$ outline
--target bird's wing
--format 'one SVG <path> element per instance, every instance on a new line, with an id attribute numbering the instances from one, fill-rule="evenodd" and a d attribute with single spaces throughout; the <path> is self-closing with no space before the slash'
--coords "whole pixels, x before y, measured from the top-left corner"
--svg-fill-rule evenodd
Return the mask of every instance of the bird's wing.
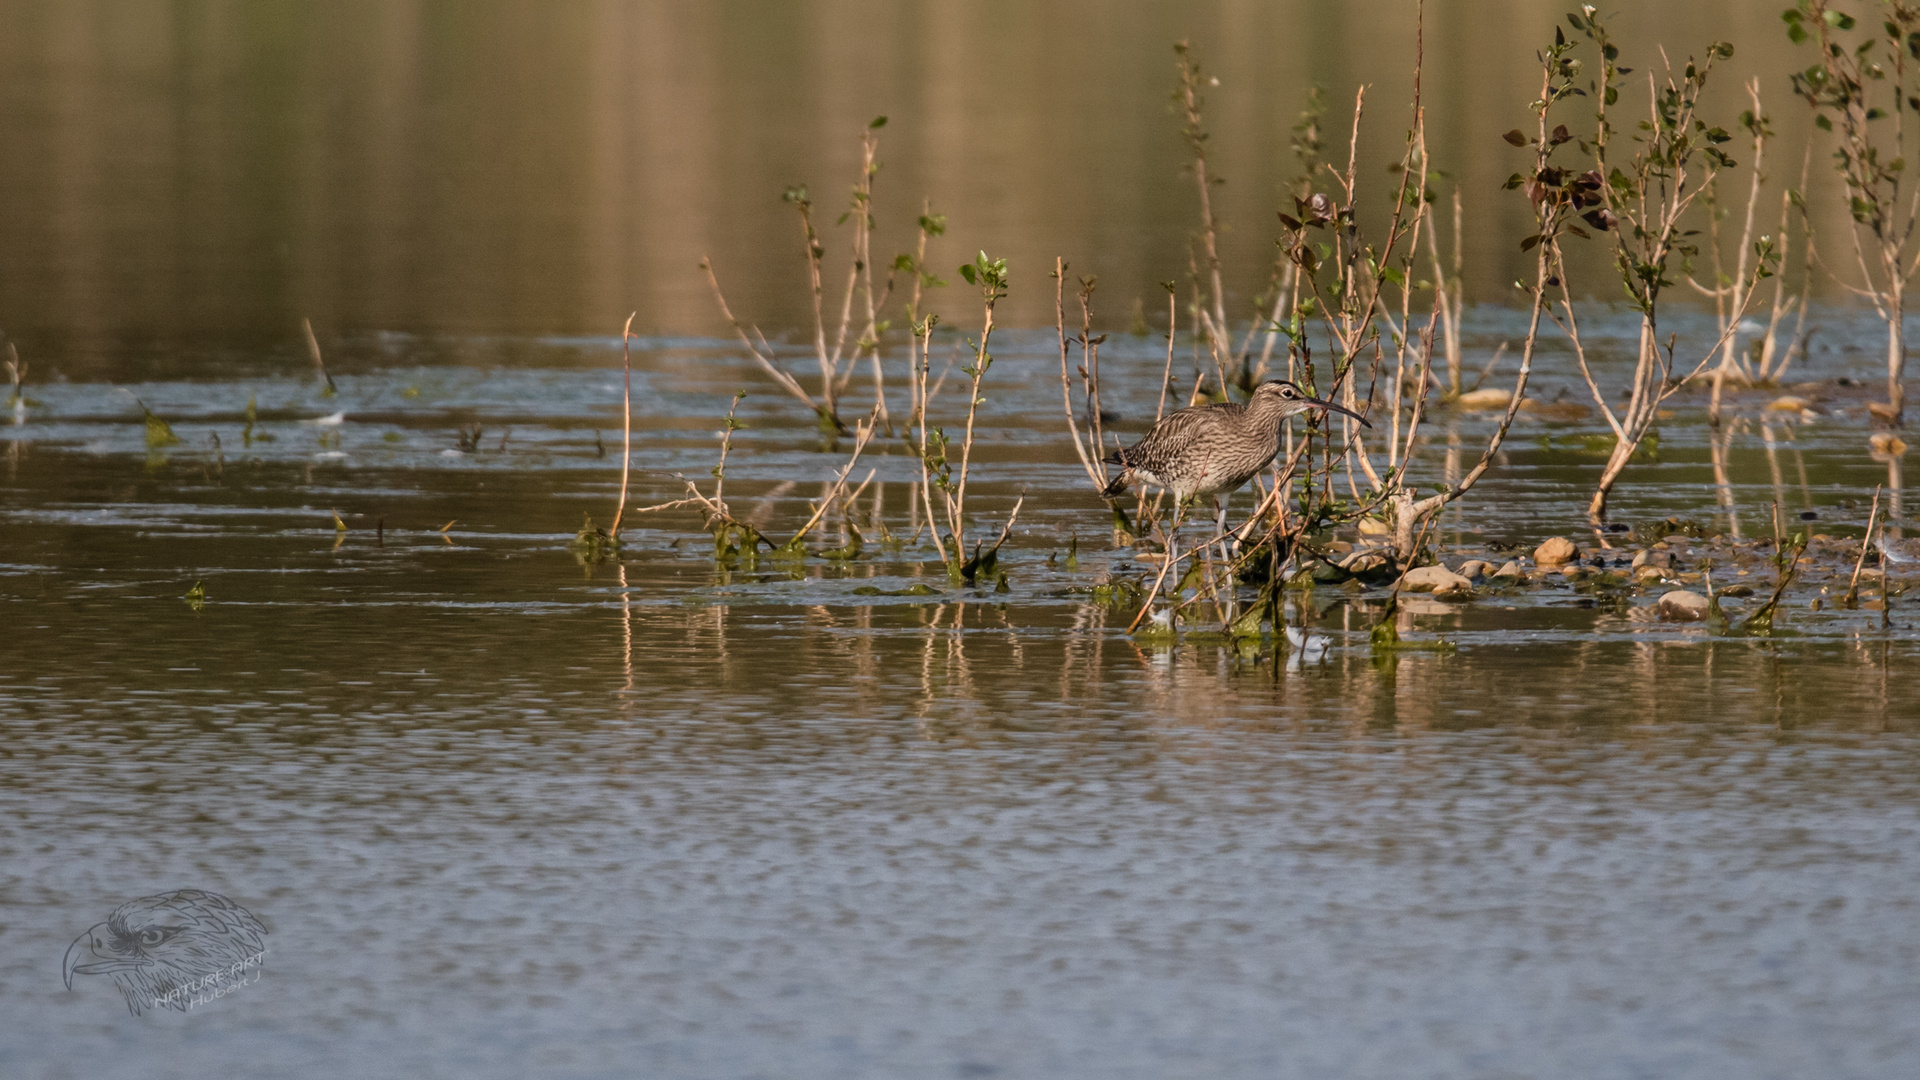
<path id="1" fill-rule="evenodd" d="M 1179 410 L 1164 417 L 1137 443 L 1126 451 L 1127 464 L 1154 472 L 1162 472 L 1167 465 L 1193 452 L 1193 447 L 1224 427 L 1231 414 L 1231 405 L 1210 405 Z"/>

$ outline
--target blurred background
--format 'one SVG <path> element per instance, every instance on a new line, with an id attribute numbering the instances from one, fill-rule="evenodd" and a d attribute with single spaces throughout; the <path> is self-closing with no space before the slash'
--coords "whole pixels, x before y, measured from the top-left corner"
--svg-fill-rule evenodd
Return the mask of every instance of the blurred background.
<path id="1" fill-rule="evenodd" d="M 875 258 L 910 249 L 923 201 L 950 221 L 929 262 L 951 269 L 980 248 L 1011 260 L 1014 287 L 1002 314 L 1014 326 L 1052 323 L 1052 258 L 1101 278 L 1100 313 L 1123 328 L 1138 300 L 1164 328 L 1162 281 L 1184 277 L 1197 211 L 1175 115 L 1173 41 L 1190 38 L 1215 86 L 1206 101 L 1229 291 L 1250 298 L 1264 283 L 1285 186 L 1297 170 L 1289 139 L 1312 84 L 1326 88 L 1328 155 L 1342 157 L 1355 87 L 1370 86 L 1361 141 L 1362 194 L 1385 199 L 1408 120 L 1416 21 L 1411 0 L 1220 0 L 1189 3 L 860 0 L 675 3 L 644 0 L 202 0 L 0 0 L 0 327 L 50 376 L 109 378 L 125 363 L 156 371 L 222 354 L 299 353 L 298 319 L 310 315 L 323 339 L 370 330 L 471 334 L 614 333 L 629 309 L 647 334 L 721 336 L 725 331 L 696 265 L 710 255 L 737 313 L 777 337 L 808 321 L 799 228 L 782 190 L 810 185 L 833 260 L 844 258 L 848 231 L 831 228 L 856 174 L 861 129 L 882 114 Z M 1532 61 L 1569 6 L 1526 0 L 1433 0 L 1426 8 L 1425 86 L 1433 160 L 1463 192 L 1468 300 L 1507 302 L 1529 216 L 1524 199 L 1500 185 L 1527 157 L 1498 136 L 1525 123 L 1539 77 Z M 1775 3 L 1623 0 L 1613 22 L 1631 65 L 1731 40 L 1739 51 L 1716 77 L 1709 119 L 1733 128 L 1748 77 L 1758 73 L 1778 131 L 1775 173 L 1796 180 L 1808 125 L 1786 74 L 1811 58 L 1786 40 Z M 934 305 L 973 322 L 973 301 L 950 289 Z M 1819 184 L 1833 187 L 1823 151 L 1812 168 Z"/>

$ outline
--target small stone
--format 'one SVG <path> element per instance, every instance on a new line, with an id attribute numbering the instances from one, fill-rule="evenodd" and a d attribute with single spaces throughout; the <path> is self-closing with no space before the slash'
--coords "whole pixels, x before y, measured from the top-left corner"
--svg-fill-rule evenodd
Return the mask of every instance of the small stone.
<path id="1" fill-rule="evenodd" d="M 1340 561 L 1338 565 L 1347 572 L 1354 575 L 1376 572 L 1385 567 L 1390 561 L 1387 555 L 1375 549 L 1360 549 Z"/>
<path id="2" fill-rule="evenodd" d="M 1708 617 L 1710 609 L 1709 599 L 1701 594 L 1685 590 L 1673 590 L 1661 596 L 1656 606 L 1657 612 L 1662 618 L 1677 621 L 1701 621 Z"/>
<path id="3" fill-rule="evenodd" d="M 1472 595 L 1472 584 L 1469 579 L 1451 571 L 1441 565 L 1415 567 L 1407 571 L 1401 578 L 1401 588 L 1413 592 L 1432 592 L 1437 596 Z"/>
<path id="4" fill-rule="evenodd" d="M 1875 432 L 1870 436 L 1869 443 L 1872 452 L 1883 457 L 1898 457 L 1904 455 L 1908 448 L 1906 443 L 1897 436 L 1889 432 Z"/>
<path id="5" fill-rule="evenodd" d="M 1766 410 L 1776 412 L 1801 412 L 1809 408 L 1811 402 L 1806 398 L 1794 395 L 1784 395 L 1769 403 Z"/>
<path id="6" fill-rule="evenodd" d="M 1536 564 L 1544 568 L 1559 566 L 1577 558 L 1580 550 L 1574 543 L 1563 537 L 1554 537 L 1544 542 L 1535 549 L 1534 558 Z"/>
<path id="7" fill-rule="evenodd" d="M 1648 585 L 1660 580 L 1665 576 L 1665 571 L 1662 567 L 1651 564 L 1643 564 L 1633 570 L 1634 580 L 1641 585 Z"/>
<path id="8" fill-rule="evenodd" d="M 1358 524 L 1358 530 L 1361 535 L 1383 536 L 1392 534 L 1392 526 L 1376 519 L 1363 517 Z"/>
<path id="9" fill-rule="evenodd" d="M 1723 597 L 1749 597 L 1755 594 L 1752 587 L 1745 585 L 1731 585 L 1720 590 L 1719 595 Z"/>
<path id="10" fill-rule="evenodd" d="M 1495 568 L 1491 563 L 1483 560 L 1469 560 L 1462 564 L 1458 572 L 1462 576 L 1471 580 L 1476 580 L 1486 577 L 1492 573 Z"/>
<path id="11" fill-rule="evenodd" d="M 1500 567 L 1492 576 L 1497 579 L 1507 579 L 1511 580 L 1524 578 L 1524 574 L 1517 561 L 1509 560 Z"/>
<path id="12" fill-rule="evenodd" d="M 1500 389 L 1485 389 L 1463 393 L 1454 400 L 1454 405 L 1464 411 L 1476 411 L 1496 409 L 1505 409 L 1511 400 L 1511 392 Z"/>

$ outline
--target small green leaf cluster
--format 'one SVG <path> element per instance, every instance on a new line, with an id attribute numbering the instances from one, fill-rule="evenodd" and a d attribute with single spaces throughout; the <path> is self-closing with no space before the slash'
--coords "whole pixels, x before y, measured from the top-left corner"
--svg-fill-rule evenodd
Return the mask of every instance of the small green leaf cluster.
<path id="1" fill-rule="evenodd" d="M 1007 262 L 1004 258 L 991 260 L 982 249 L 972 263 L 962 265 L 959 269 L 959 274 L 969 284 L 981 288 L 985 300 L 989 305 L 1006 295 L 1008 288 L 1008 273 Z"/>
<path id="2" fill-rule="evenodd" d="M 1904 159 L 1897 155 L 1885 158 L 1873 140 L 1869 124 L 1888 115 L 1885 109 L 1873 103 L 1876 83 L 1882 87 L 1894 112 L 1920 113 L 1920 5 L 1892 0 L 1882 3 L 1884 18 L 1877 34 L 1870 33 L 1849 47 L 1836 36 L 1857 29 L 1855 18 L 1829 7 L 1824 0 L 1802 0 L 1781 14 L 1789 38 L 1797 44 L 1816 42 L 1819 60 L 1791 77 L 1794 90 L 1814 110 L 1816 127 L 1841 135 L 1834 159 L 1849 188 L 1849 210 L 1855 222 L 1869 228 L 1881 242 L 1904 241 L 1897 190 L 1904 171 Z"/>

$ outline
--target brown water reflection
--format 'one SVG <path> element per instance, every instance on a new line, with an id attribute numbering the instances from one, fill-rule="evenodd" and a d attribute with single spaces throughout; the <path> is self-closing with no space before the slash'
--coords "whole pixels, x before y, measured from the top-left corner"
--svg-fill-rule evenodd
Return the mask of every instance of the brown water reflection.
<path id="1" fill-rule="evenodd" d="M 1402 0 L 1159 3 L 543 3 L 393 1 L 316 4 L 112 2 L 0 4 L 0 324 L 45 371 L 107 376 L 143 360 L 176 371 L 181 355 L 296 354 L 298 318 L 311 314 L 324 337 L 365 328 L 449 332 L 603 332 L 636 307 L 642 331 L 716 334 L 722 327 L 693 267 L 711 254 L 742 314 L 782 331 L 804 322 L 797 230 L 778 194 L 799 181 L 836 206 L 857 162 L 859 128 L 886 113 L 878 247 L 903 250 L 924 196 L 950 216 L 952 231 L 935 262 L 952 265 L 979 247 L 1011 258 L 1016 286 L 1002 317 L 1018 326 L 1051 322 L 1043 272 L 1058 254 L 1103 279 L 1104 316 L 1121 326 L 1134 301 L 1183 273 L 1194 211 L 1167 102 L 1173 40 L 1191 37 L 1218 78 L 1210 112 L 1230 287 L 1256 293 L 1271 255 L 1271 214 L 1294 165 L 1286 140 L 1310 82 L 1325 85 L 1337 119 L 1358 83 L 1372 86 L 1364 160 L 1384 166 L 1404 126 L 1413 41 L 1412 6 Z M 1504 303 L 1527 210 L 1499 185 L 1519 162 L 1497 134 L 1517 123 L 1534 91 L 1531 58 L 1562 13 L 1554 4 L 1441 0 L 1428 5 L 1429 140 L 1436 164 L 1457 177 L 1466 198 L 1469 298 Z M 1631 56 L 1663 43 L 1675 56 L 1725 37 L 1740 49 L 1717 85 L 1716 108 L 1738 110 L 1740 81 L 1760 73 L 1781 135 L 1777 160 L 1796 160 L 1806 127 L 1784 79 L 1800 58 L 1785 41 L 1773 4 L 1633 2 L 1614 23 Z"/>

